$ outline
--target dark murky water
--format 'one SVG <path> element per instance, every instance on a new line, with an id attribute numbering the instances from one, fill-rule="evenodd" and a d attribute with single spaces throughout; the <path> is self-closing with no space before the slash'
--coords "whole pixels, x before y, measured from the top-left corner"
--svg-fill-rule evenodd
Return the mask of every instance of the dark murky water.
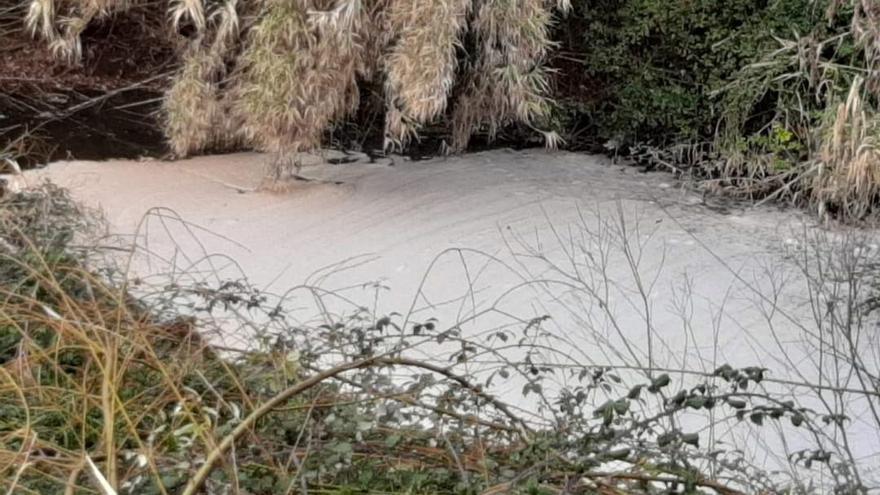
<path id="1" fill-rule="evenodd" d="M 158 157 L 166 152 L 164 138 L 157 124 L 156 117 L 161 95 L 152 91 L 132 90 L 109 96 L 100 93 L 56 92 L 40 95 L 39 99 L 22 95 L 8 94 L 0 96 L 0 150 L 10 144 L 15 146 L 13 152 L 22 153 L 18 160 L 23 167 L 33 167 L 50 161 L 67 159 L 98 160 L 113 158 L 136 158 L 145 156 Z M 25 135 L 23 143 L 16 142 Z"/>

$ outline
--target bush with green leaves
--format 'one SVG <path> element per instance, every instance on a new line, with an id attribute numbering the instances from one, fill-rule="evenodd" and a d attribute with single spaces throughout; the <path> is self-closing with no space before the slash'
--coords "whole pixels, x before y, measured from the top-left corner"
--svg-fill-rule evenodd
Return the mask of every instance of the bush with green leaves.
<path id="1" fill-rule="evenodd" d="M 878 69 L 880 22 L 873 2 L 860 0 L 686 1 L 627 0 L 578 3 L 572 15 L 556 31 L 562 45 L 555 59 L 561 70 L 557 79 L 557 125 L 568 131 L 572 142 L 593 149 L 605 149 L 651 165 L 662 165 L 679 173 L 690 172 L 713 189 L 760 198 L 783 199 L 814 208 L 822 216 L 831 215 L 848 221 L 873 217 L 880 197 L 880 133 Z"/>
<path id="2" fill-rule="evenodd" d="M 808 33 L 824 19 L 824 11 L 818 3 L 808 0 L 759 1 L 755 0 L 666 1 L 654 0 L 578 2 L 563 27 L 562 51 L 567 55 L 578 58 L 583 66 L 580 73 L 566 73 L 561 77 L 570 78 L 582 77 L 594 92 L 586 98 L 564 102 L 587 114 L 593 135 L 602 141 L 613 140 L 621 147 L 636 144 L 664 145 L 712 140 L 726 108 L 716 94 L 742 69 L 776 48 L 775 37 L 788 37 L 796 33 Z M 753 108 L 749 113 L 760 112 L 762 108 Z"/>

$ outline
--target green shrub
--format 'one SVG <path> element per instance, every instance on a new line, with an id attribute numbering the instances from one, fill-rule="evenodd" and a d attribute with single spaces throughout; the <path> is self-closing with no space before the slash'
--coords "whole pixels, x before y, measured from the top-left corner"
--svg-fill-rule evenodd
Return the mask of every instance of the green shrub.
<path id="1" fill-rule="evenodd" d="M 795 33 L 809 32 L 823 18 L 824 12 L 819 3 L 806 0 L 761 1 L 757 0 L 712 0 L 702 1 L 680 0 L 601 0 L 593 2 L 580 2 L 565 27 L 564 51 L 571 52 L 581 59 L 583 66 L 581 75 L 592 89 L 592 97 L 575 102 L 562 95 L 563 100 L 590 118 L 591 136 L 601 140 L 613 140 L 621 146 L 632 144 L 662 145 L 711 140 L 725 109 L 716 92 L 729 83 L 740 70 L 776 48 L 775 36 L 790 37 Z"/>

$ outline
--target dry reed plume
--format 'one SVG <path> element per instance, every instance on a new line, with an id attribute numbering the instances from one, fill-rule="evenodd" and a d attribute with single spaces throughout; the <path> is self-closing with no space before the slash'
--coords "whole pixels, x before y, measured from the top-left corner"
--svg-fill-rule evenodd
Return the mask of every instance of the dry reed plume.
<path id="1" fill-rule="evenodd" d="M 838 105 L 837 112 L 833 116 L 823 139 L 816 173 L 813 178 L 812 193 L 821 211 L 831 207 L 843 209 L 848 217 L 860 218 L 869 213 L 880 191 L 880 151 L 877 147 L 880 142 L 880 120 L 875 112 L 864 103 L 864 80 L 858 76 L 853 83 L 846 101 Z"/>
<path id="2" fill-rule="evenodd" d="M 427 0 L 398 1 L 393 2 L 390 18 L 392 30 L 399 34 L 398 39 L 385 60 L 387 109 L 386 120 L 386 137 L 393 146 L 401 147 L 417 135 L 419 127 L 431 121 L 446 111 L 448 100 L 454 84 L 457 70 L 457 50 L 460 46 L 460 38 L 466 23 L 470 1 L 466 0 L 437 1 Z"/>
<path id="3" fill-rule="evenodd" d="M 82 56 L 82 48 L 81 35 L 91 22 L 106 18 L 117 12 L 125 10 L 132 6 L 133 2 L 126 0 L 78 0 L 70 2 L 57 2 L 53 0 L 32 0 L 29 4 L 25 20 L 25 24 L 32 35 L 39 36 L 47 41 L 53 53 L 58 57 L 72 63 L 79 62 Z"/>

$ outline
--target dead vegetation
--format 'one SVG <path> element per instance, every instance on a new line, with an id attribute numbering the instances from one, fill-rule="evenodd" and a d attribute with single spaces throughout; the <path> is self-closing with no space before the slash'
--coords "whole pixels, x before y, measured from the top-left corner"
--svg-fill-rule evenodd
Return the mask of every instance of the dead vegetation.
<path id="1" fill-rule="evenodd" d="M 320 147 L 328 131 L 358 111 L 361 82 L 378 83 L 385 90 L 385 149 L 400 149 L 417 139 L 423 126 L 446 121 L 453 130 L 451 148 L 463 150 L 474 133 L 496 134 L 501 127 L 520 122 L 542 134 L 548 147 L 560 144 L 560 138 L 547 127 L 550 109 L 549 88 L 544 64 L 552 44 L 549 33 L 555 11 L 567 11 L 568 3 L 537 0 L 511 4 L 501 1 L 348 0 L 342 1 L 313 0 L 249 2 L 187 0 L 168 3 L 171 36 L 180 48 L 182 66 L 168 90 L 164 107 L 164 125 L 171 148 L 179 156 L 244 144 L 275 154 L 276 176 L 288 165 L 295 165 L 296 153 Z M 74 2 L 56 5 L 53 0 L 33 0 L 27 18 L 28 29 L 42 37 L 59 57 L 74 63 L 82 57 L 81 34 L 88 24 L 133 7 L 137 2 Z"/>
<path id="2" fill-rule="evenodd" d="M 864 79 L 856 77 L 845 102 L 838 104 L 836 113 L 832 113 L 831 118 L 821 139 L 821 147 L 811 188 L 813 199 L 817 202 L 820 212 L 824 212 L 828 205 L 833 205 L 843 210 L 848 218 L 865 218 L 870 212 L 880 193 L 880 121 L 875 109 L 864 107 Z"/>
<path id="3" fill-rule="evenodd" d="M 454 130 L 452 148 L 463 150 L 473 132 L 495 133 L 499 127 L 516 122 L 539 128 L 548 115 L 548 86 L 542 64 L 551 45 L 548 32 L 554 6 L 542 1 L 524 2 L 512 11 L 506 2 L 480 2 L 476 13 L 472 2 L 461 0 L 437 2 L 399 1 L 298 2 L 267 2 L 261 5 L 253 25 L 242 30 L 240 48 L 222 26 L 234 23 L 221 21 L 215 37 L 224 41 L 220 50 L 214 44 L 205 49 L 210 57 L 227 57 L 233 67 L 226 82 L 219 84 L 226 74 L 203 74 L 185 67 L 168 96 L 167 108 L 212 113 L 217 101 L 232 101 L 222 106 L 213 128 L 221 136 L 182 132 L 188 127 L 173 123 L 173 115 L 184 112 L 168 112 L 169 139 L 177 153 L 188 154 L 214 143 L 242 141 L 278 155 L 278 164 L 291 164 L 297 152 L 319 148 L 329 128 L 356 112 L 359 104 L 359 81 L 384 81 L 385 117 L 385 149 L 401 149 L 417 138 L 422 127 L 447 117 Z M 204 99 L 204 106 L 192 105 L 193 99 L 177 88 L 197 87 L 207 79 L 220 94 L 194 90 Z M 462 58 L 465 37 L 477 39 L 472 53 Z M 559 140 L 551 131 L 545 131 L 547 145 L 555 146 Z M 193 56 L 186 63 L 201 64 L 201 58 Z M 235 9 L 223 10 L 232 17 Z"/>

